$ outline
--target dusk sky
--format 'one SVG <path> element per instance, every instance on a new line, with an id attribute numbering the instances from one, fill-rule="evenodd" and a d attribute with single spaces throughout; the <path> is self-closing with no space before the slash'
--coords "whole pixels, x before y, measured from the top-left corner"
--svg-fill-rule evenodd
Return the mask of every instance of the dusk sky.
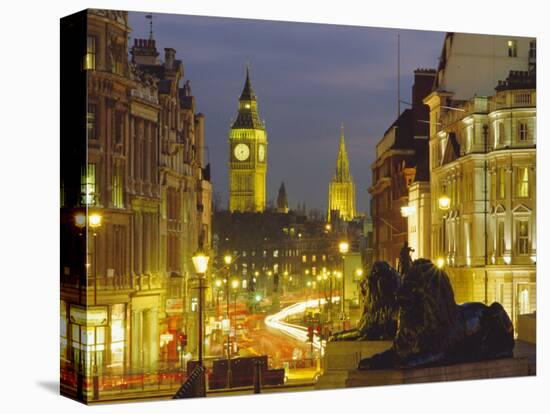
<path id="1" fill-rule="evenodd" d="M 209 151 L 214 191 L 220 193 L 223 208 L 227 208 L 228 192 L 228 134 L 231 121 L 237 114 L 238 100 L 244 84 L 246 63 L 250 63 L 252 85 L 257 96 L 260 116 L 266 123 L 268 143 L 267 198 L 275 200 L 281 181 L 285 182 L 291 209 L 305 201 L 308 209 L 317 207 L 326 213 L 328 185 L 334 173 L 341 125 L 343 123 L 352 176 L 355 180 L 357 212 L 368 212 L 369 196 L 367 189 L 371 184 L 371 164 L 375 158 L 375 146 L 397 115 L 397 32 L 401 40 L 401 99 L 410 103 L 413 72 L 415 68 L 436 68 L 445 33 L 436 32 L 236 19 L 163 14 L 154 14 L 153 31 L 162 59 L 165 46 L 177 50 L 176 58 L 183 61 L 185 78 L 190 80 L 193 94 L 196 98 L 196 109 L 206 116 L 206 141 Z M 135 37 L 148 38 L 149 25 L 144 13 L 130 12 L 131 46 Z"/>

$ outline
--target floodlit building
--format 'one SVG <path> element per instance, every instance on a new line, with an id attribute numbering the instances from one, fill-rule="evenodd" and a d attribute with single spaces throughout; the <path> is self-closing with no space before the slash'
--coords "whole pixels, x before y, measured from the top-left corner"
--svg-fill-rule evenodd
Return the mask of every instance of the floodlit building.
<path id="1" fill-rule="evenodd" d="M 426 243 L 419 230 L 429 216 L 424 208 L 429 186 L 428 151 L 428 107 L 421 101 L 430 91 L 434 81 L 435 73 L 434 69 L 417 69 L 414 73 L 414 82 L 412 90 L 412 106 L 401 113 L 397 120 L 389 127 L 376 147 L 376 159 L 371 166 L 372 174 L 372 186 L 368 189 L 371 196 L 371 212 L 373 227 L 373 245 L 375 259 L 387 261 L 397 269 L 399 262 L 399 253 L 406 241 L 414 248 L 413 257 L 426 257 Z"/>
<path id="2" fill-rule="evenodd" d="M 350 172 L 348 156 L 346 151 L 343 126 L 342 125 L 340 136 L 339 148 L 337 157 L 335 173 L 329 185 L 328 198 L 328 209 L 327 220 L 331 222 L 331 217 L 335 214 L 341 219 L 345 221 L 349 221 L 353 220 L 356 214 L 355 205 L 355 186 Z"/>
<path id="3" fill-rule="evenodd" d="M 424 227 L 424 237 L 430 237 L 432 256 L 449 273 L 458 302 L 470 301 L 501 302 L 515 322 L 518 315 L 533 312 L 536 308 L 536 92 L 535 39 L 479 35 L 447 34 L 434 90 L 424 101 L 430 108 L 430 161 L 431 229 Z M 472 55 L 462 55 L 468 49 Z"/>
<path id="4" fill-rule="evenodd" d="M 209 251 L 211 227 L 209 167 L 204 165 L 204 117 L 195 111 L 189 83 L 179 87 L 183 76 L 183 63 L 175 58 L 175 49 L 165 48 L 164 61 L 160 61 L 154 38 L 136 39 L 128 60 L 128 39 L 130 32 L 127 12 L 88 9 L 85 15 L 87 31 L 87 51 L 83 58 L 87 91 L 87 113 L 82 152 L 86 157 L 79 166 L 70 160 L 62 171 L 61 230 L 61 352 L 63 384 L 68 384 L 73 374 L 96 375 L 100 379 L 132 373 L 155 373 L 162 368 L 179 367 L 180 359 L 176 349 L 177 333 L 192 332 L 196 314 L 191 313 L 192 291 L 188 283 L 194 273 L 190 258 L 199 246 Z M 88 392 L 80 380 L 77 393 Z M 74 169 L 81 170 L 75 180 Z"/>
<path id="5" fill-rule="evenodd" d="M 237 117 L 231 126 L 228 143 L 229 147 L 229 211 L 234 212 L 264 212 L 266 204 L 267 141 L 267 136 L 264 122 L 259 118 L 257 98 L 251 85 L 248 66 L 247 68 L 245 84 L 239 100 L 239 107 Z"/>

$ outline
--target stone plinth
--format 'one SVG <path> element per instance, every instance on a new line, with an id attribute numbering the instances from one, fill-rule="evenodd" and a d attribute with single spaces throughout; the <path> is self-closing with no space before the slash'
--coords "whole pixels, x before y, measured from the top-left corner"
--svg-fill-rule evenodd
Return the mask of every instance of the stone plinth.
<path id="1" fill-rule="evenodd" d="M 356 369 L 360 360 L 389 349 L 392 345 L 392 341 L 337 341 L 327 343 L 323 363 L 324 373 L 320 376 L 318 381 L 315 386 L 316 389 L 324 389 L 345 388 L 349 371 Z"/>
<path id="2" fill-rule="evenodd" d="M 392 370 L 359 370 L 355 369 L 349 371 L 345 383 L 345 387 L 379 386 L 381 385 L 400 384 L 423 383 L 445 381 L 451 381 L 483 379 L 525 376 L 529 375 L 528 358 L 506 358 L 502 359 L 435 367 L 410 369 Z"/>
<path id="3" fill-rule="evenodd" d="M 532 313 L 530 314 L 526 314 L 518 315 L 517 320 L 516 326 L 517 334 L 517 339 L 526 342 L 533 344 L 536 344 L 536 313 Z"/>

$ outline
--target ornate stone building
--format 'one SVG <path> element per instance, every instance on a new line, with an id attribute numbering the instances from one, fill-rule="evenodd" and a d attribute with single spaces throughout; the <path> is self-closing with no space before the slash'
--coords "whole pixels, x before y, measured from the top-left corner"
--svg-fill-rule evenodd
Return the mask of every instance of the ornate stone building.
<path id="1" fill-rule="evenodd" d="M 250 82 L 249 71 L 247 67 L 245 84 L 239 100 L 239 108 L 237 116 L 230 130 L 229 137 L 229 211 L 234 212 L 264 212 L 266 205 L 266 182 L 267 160 L 267 136 L 264 124 L 258 115 L 257 99 Z"/>
<path id="2" fill-rule="evenodd" d="M 101 382 L 110 377 L 144 372 L 153 373 L 165 368 L 180 368 L 175 336 L 182 331 L 190 334 L 190 346 L 194 329 L 191 307 L 194 293 L 189 284 L 193 271 L 190 258 L 199 246 L 210 251 L 211 213 L 211 185 L 209 181 L 209 167 L 204 165 L 204 116 L 195 112 L 194 101 L 188 80 L 182 88 L 183 64 L 176 59 L 174 49 L 165 49 L 164 62 L 160 61 L 154 39 L 136 39 L 132 51 L 132 60 L 128 60 L 128 38 L 130 33 L 127 12 L 87 10 L 87 47 L 83 62 L 87 83 L 86 147 L 87 158 L 81 172 L 78 188 L 68 186 L 63 180 L 69 176 L 62 174 L 62 235 L 61 316 L 61 359 L 68 376 L 72 373 L 96 374 Z M 83 245 L 86 253 L 85 276 L 72 261 L 79 253 L 73 249 L 74 244 Z M 76 216 L 99 217 L 98 226 L 78 228 Z M 75 200 L 70 192 L 78 192 Z M 83 317 L 85 309 L 89 317 Z"/>
<path id="3" fill-rule="evenodd" d="M 340 136 L 339 148 L 337 157 L 335 173 L 329 185 L 328 198 L 328 209 L 327 218 L 330 222 L 332 214 L 336 214 L 338 218 L 346 221 L 350 221 L 354 219 L 356 214 L 355 205 L 355 188 L 353 180 L 349 170 L 349 162 L 345 145 L 344 130 L 342 125 Z"/>
<path id="4" fill-rule="evenodd" d="M 376 146 L 376 159 L 372 165 L 372 186 L 368 189 L 371 196 L 371 213 L 373 224 L 373 246 L 376 260 L 385 260 L 397 269 L 399 254 L 405 241 L 409 241 L 415 250 L 414 255 L 421 254 L 425 257 L 429 255 L 429 251 L 418 230 L 425 223 L 425 219 L 429 214 L 429 210 L 425 214 L 421 208 L 425 203 L 425 189 L 429 187 L 428 152 L 428 108 L 421 100 L 430 92 L 436 71 L 429 69 L 417 69 L 414 73 L 414 81 L 412 91 L 412 105 L 410 109 L 406 109 L 390 127 Z"/>
<path id="5" fill-rule="evenodd" d="M 503 58 L 509 57 L 511 66 L 523 65 L 524 71 L 510 70 L 504 79 L 494 83 L 494 93 L 483 97 L 473 90 L 469 99 L 456 99 L 453 90 L 453 83 L 441 76 L 439 86 L 424 100 L 430 107 L 431 228 L 432 254 L 448 270 L 458 302 L 470 301 L 501 302 L 515 322 L 518 315 L 536 311 L 536 101 L 535 46 L 534 39 L 497 37 L 496 47 L 491 46 L 484 52 L 488 55 L 498 54 L 496 59 L 504 66 Z M 444 48 L 444 54 L 451 56 L 458 52 Z M 473 42 L 469 35 L 458 44 L 466 45 L 466 40 Z M 450 90 L 440 89 L 443 84 Z"/>

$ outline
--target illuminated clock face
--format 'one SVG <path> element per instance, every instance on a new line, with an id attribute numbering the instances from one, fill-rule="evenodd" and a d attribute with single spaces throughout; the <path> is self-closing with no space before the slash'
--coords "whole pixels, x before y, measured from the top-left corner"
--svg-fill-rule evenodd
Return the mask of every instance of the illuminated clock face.
<path id="1" fill-rule="evenodd" d="M 250 154 L 250 150 L 248 146 L 248 145 L 241 143 L 237 145 L 236 145 L 234 149 L 234 154 L 236 159 L 240 161 L 244 161 L 249 158 Z"/>
<path id="2" fill-rule="evenodd" d="M 265 146 L 263 145 L 259 145 L 258 152 L 258 157 L 260 162 L 263 162 L 265 158 Z"/>

